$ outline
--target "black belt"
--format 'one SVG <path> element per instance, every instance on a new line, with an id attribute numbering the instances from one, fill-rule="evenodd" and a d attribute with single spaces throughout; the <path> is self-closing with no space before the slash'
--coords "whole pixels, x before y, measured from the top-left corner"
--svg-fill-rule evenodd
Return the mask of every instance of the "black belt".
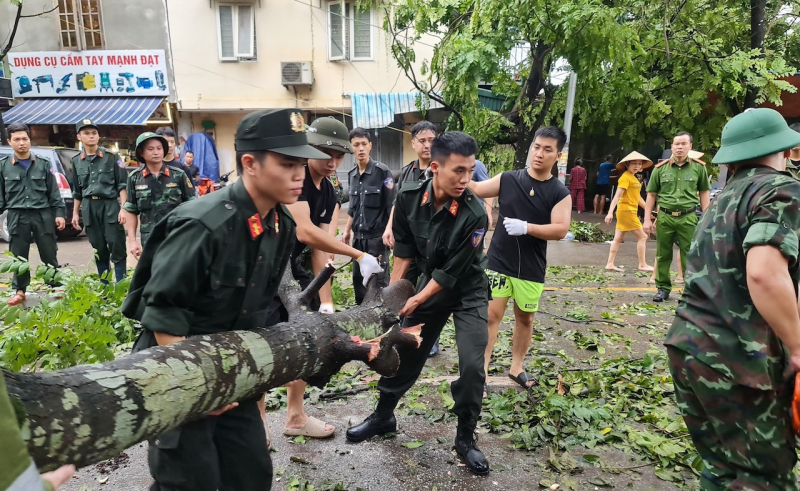
<path id="1" fill-rule="evenodd" d="M 358 232 L 354 232 L 353 235 L 354 239 L 359 240 L 371 239 L 374 238 L 380 237 L 384 234 L 382 232 L 364 233 Z"/>
<path id="2" fill-rule="evenodd" d="M 118 198 L 106 198 L 98 196 L 93 195 L 93 196 L 88 197 L 88 199 L 95 200 L 115 200 Z"/>
<path id="3" fill-rule="evenodd" d="M 683 210 L 684 211 L 674 210 L 670 210 L 662 208 L 660 210 L 661 213 L 665 213 L 674 217 L 678 217 L 686 215 L 693 213 L 695 213 L 695 209 Z"/>

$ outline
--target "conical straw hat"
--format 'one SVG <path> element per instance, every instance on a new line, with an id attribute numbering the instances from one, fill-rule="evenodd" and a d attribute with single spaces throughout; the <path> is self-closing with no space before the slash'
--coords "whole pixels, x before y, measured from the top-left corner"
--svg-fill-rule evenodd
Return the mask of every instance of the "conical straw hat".
<path id="1" fill-rule="evenodd" d="M 639 160 L 644 161 L 643 170 L 653 166 L 653 162 L 649 158 L 642 154 L 636 151 L 633 151 L 625 157 L 616 165 L 616 169 L 620 171 L 624 171 L 626 167 L 624 164 L 627 162 Z"/>

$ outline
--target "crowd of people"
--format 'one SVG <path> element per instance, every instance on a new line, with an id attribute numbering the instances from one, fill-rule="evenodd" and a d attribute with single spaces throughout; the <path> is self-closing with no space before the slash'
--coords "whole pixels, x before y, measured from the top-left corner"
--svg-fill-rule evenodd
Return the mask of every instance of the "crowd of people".
<path id="1" fill-rule="evenodd" d="M 398 313 L 405 326 L 422 325 L 420 348 L 399 347 L 400 369 L 395 376 L 378 380 L 378 405 L 363 422 L 347 429 L 346 440 L 356 443 L 397 430 L 394 412 L 401 398 L 415 383 L 448 318 L 454 317 L 459 377 L 451 386 L 457 423 L 454 450 L 475 475 L 487 475 L 491 468 L 475 437 L 492 349 L 509 300 L 513 298 L 514 320 L 510 379 L 526 390 L 538 382 L 523 366 L 545 281 L 548 240 L 562 239 L 569 230 L 573 198 L 582 197 L 584 188 L 567 189 L 552 173 L 567 140 L 561 128 L 541 127 L 535 132 L 526 168 L 475 181 L 477 145 L 473 137 L 457 131 L 441 133 L 426 120 L 410 129 L 417 159 L 404 167 L 397 182 L 387 167 L 371 158 L 372 134 L 358 127 L 351 131 L 335 118 L 323 117 L 306 126 L 300 113 L 289 109 L 252 112 L 241 121 L 235 134 L 237 182 L 196 200 L 191 177 L 164 160 L 173 151 L 164 135 L 144 132 L 136 142 L 136 157 L 144 166 L 127 177 L 114 154 L 97 145 L 98 128 L 86 119 L 77 124 L 84 151 L 76 157 L 73 226 L 79 226 L 79 210 L 96 254 L 98 273 L 108 281 L 112 261 L 118 281 L 125 273 L 119 254 L 127 233 L 127 247 L 138 260 L 122 310 L 144 328 L 133 351 L 178 343 L 191 336 L 272 326 L 288 318 L 276 290 L 286 267 L 303 287 L 336 255 L 352 258 L 357 302 L 362 302 L 368 282 L 412 281 L 417 289 Z M 671 292 L 669 272 L 674 242 L 680 247 L 687 282 L 666 342 L 679 409 L 705 465 L 700 477 L 703 489 L 798 489 L 792 471 L 796 458 L 789 414 L 790 380 L 783 375 L 800 369 L 800 315 L 797 304 L 800 183 L 786 172 L 787 159 L 800 149 L 800 138 L 774 110 L 758 109 L 739 114 L 726 125 L 714 163 L 728 165 L 733 177 L 698 226 L 696 207 L 709 208 L 709 182 L 705 164 L 691 157 L 692 136 L 682 131 L 672 139 L 672 158 L 655 165 L 643 200 L 637 174 L 654 163 L 636 151 L 601 171 L 622 171 L 606 222 L 616 213 L 617 228 L 608 263 L 613 268 L 620 241 L 627 231 L 636 235 L 640 270 L 650 270 L 644 258 L 644 240 L 656 228 L 656 301 L 667 301 Z M 148 461 L 155 490 L 263 490 L 273 480 L 262 397 L 233 402 L 204 418 L 166 432 L 149 442 Z M 25 258 L 31 241 L 54 241 L 54 227 L 65 227 L 63 200 L 56 194 L 48 163 L 30 153 L 30 131 L 23 125 L 10 125 L 9 132 L 14 155 L 0 160 L 0 207 L 14 213 L 11 247 Z M 289 383 L 285 434 L 327 438 L 337 429 L 306 414 L 303 408 L 304 381 Z M 340 199 L 332 179 L 346 154 L 354 154 L 357 165 L 348 173 L 348 221 L 342 240 L 336 238 Z M 315 306 L 322 315 L 335 311 L 330 284 L 320 289 Z M 490 226 L 490 200 L 497 198 L 500 223 L 486 251 L 484 239 Z M 22 458 L 9 483 L 30 481 L 34 467 Z M 14 276 L 15 304 L 25 302 L 26 278 Z M 40 252 L 44 261 L 56 268 L 54 245 Z M 0 421 L 12 413 L 1 390 Z M 15 456 L 24 453 L 20 437 L 13 437 Z"/>

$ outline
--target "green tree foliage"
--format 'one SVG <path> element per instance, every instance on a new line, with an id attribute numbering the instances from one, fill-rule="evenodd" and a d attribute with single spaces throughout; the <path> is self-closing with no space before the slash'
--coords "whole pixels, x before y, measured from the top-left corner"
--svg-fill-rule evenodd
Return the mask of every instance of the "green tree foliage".
<path id="1" fill-rule="evenodd" d="M 564 71 L 571 69 L 578 75 L 575 130 L 601 128 L 600 135 L 617 138 L 627 146 L 636 146 L 659 135 L 668 136 L 681 129 L 694 133 L 701 148 L 709 149 L 716 145 L 720 130 L 729 117 L 745 109 L 747 101 L 780 103 L 780 92 L 796 90 L 780 78 L 790 74 L 798 57 L 797 36 L 792 29 L 798 5 L 755 0 L 750 2 L 695 0 L 648 2 L 640 0 L 567 0 L 555 3 L 544 0 L 405 0 L 387 7 L 386 28 L 393 34 L 392 54 L 418 88 L 456 112 L 447 123 L 474 135 L 484 150 L 498 143 L 511 143 L 516 150 L 515 167 L 523 166 L 533 132 L 541 125 L 562 123 L 566 94 Z M 751 49 L 750 3 L 764 6 L 766 21 L 759 26 L 765 37 L 762 49 Z M 478 104 L 478 84 L 492 85 L 494 93 L 506 96 L 502 111 L 491 111 Z M 432 42 L 436 46 L 430 59 L 418 59 L 417 52 Z"/>

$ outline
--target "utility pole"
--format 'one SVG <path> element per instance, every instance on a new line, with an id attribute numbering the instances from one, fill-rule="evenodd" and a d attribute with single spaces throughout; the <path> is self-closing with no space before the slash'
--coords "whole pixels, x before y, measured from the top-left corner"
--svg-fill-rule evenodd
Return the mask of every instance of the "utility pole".
<path id="1" fill-rule="evenodd" d="M 564 130 L 567 137 L 567 141 L 558 163 L 558 178 L 561 183 L 565 183 L 566 177 L 566 172 L 568 161 L 571 132 L 577 80 L 577 76 L 574 72 L 570 72 L 567 100 L 564 121 Z"/>

